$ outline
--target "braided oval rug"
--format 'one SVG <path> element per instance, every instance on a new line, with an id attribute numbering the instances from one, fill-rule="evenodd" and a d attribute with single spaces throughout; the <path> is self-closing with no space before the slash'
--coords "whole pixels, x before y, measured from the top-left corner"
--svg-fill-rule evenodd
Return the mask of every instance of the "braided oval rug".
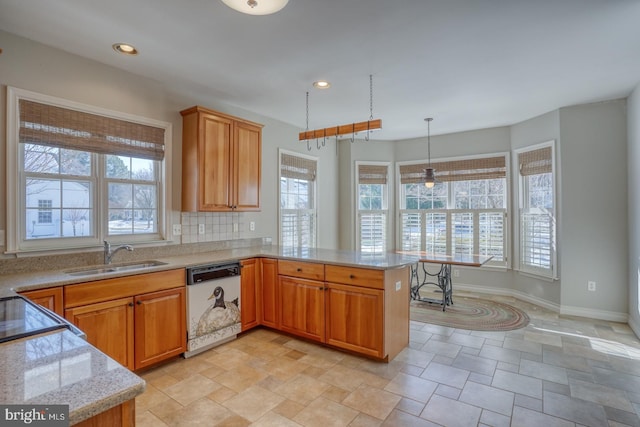
<path id="1" fill-rule="evenodd" d="M 444 313 L 440 304 L 416 301 L 411 301 L 410 310 L 410 320 L 461 329 L 485 331 L 507 331 L 525 327 L 529 322 L 529 316 L 521 310 L 508 304 L 478 298 L 458 297 L 454 295 L 453 304 L 446 307 L 446 311 Z"/>

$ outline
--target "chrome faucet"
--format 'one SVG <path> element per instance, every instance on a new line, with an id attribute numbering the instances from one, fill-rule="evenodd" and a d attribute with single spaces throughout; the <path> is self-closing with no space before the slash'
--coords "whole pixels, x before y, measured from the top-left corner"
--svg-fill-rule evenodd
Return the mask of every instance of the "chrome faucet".
<path id="1" fill-rule="evenodd" d="M 132 246 L 128 245 L 122 245 L 116 248 L 115 250 L 111 251 L 111 247 L 110 243 L 105 240 L 104 243 L 104 264 L 106 265 L 111 264 L 112 258 L 117 252 L 123 249 L 125 249 L 128 251 L 133 251 L 134 249 Z"/>

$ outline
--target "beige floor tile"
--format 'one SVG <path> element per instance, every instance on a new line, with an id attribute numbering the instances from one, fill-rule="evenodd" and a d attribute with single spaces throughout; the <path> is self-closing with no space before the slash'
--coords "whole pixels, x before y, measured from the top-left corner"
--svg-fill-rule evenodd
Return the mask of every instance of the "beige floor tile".
<path id="1" fill-rule="evenodd" d="M 290 419 L 273 412 L 269 412 L 255 422 L 250 425 L 253 427 L 300 427 L 300 424 L 295 422 Z"/>
<path id="2" fill-rule="evenodd" d="M 304 405 L 306 405 L 321 395 L 327 390 L 329 389 L 330 385 L 317 379 L 302 374 L 295 377 L 278 388 L 276 392 L 285 397 L 295 401 Z"/>
<path id="3" fill-rule="evenodd" d="M 374 417 L 361 413 L 349 424 L 349 427 L 377 427 L 381 425 L 383 421 Z"/>
<path id="4" fill-rule="evenodd" d="M 247 427 L 253 424 L 248 420 L 238 415 L 233 415 L 227 418 L 220 422 L 215 424 L 218 427 Z"/>
<path id="5" fill-rule="evenodd" d="M 225 407 L 237 414 L 251 421 L 255 421 L 284 401 L 284 397 L 258 386 L 253 386 L 223 403 Z"/>
<path id="6" fill-rule="evenodd" d="M 162 376 L 158 376 L 151 379 L 145 379 L 149 385 L 151 385 L 160 390 L 163 390 L 179 382 L 180 380 L 168 374 L 163 374 Z"/>
<path id="7" fill-rule="evenodd" d="M 310 366 L 305 363 L 285 357 L 282 357 L 271 360 L 263 367 L 269 374 L 283 381 L 287 381 L 296 375 L 302 372 Z"/>
<path id="8" fill-rule="evenodd" d="M 175 413 L 176 413 L 184 408 L 184 406 L 179 404 L 178 402 L 170 398 L 169 400 L 160 404 L 153 406 L 149 410 L 152 414 L 159 418 L 168 425 L 173 418 Z"/>
<path id="9" fill-rule="evenodd" d="M 397 405 L 401 399 L 399 395 L 386 391 L 369 387 L 370 386 L 362 385 L 343 400 L 342 404 L 383 421 Z"/>
<path id="10" fill-rule="evenodd" d="M 162 421 L 162 420 L 149 411 L 140 412 L 136 407 L 136 412 L 135 423 L 136 427 L 164 427 L 168 425 Z"/>
<path id="11" fill-rule="evenodd" d="M 260 381 L 255 384 L 270 391 L 274 391 L 279 387 L 285 382 L 279 379 L 272 376 L 267 376 L 267 377 Z"/>
<path id="12" fill-rule="evenodd" d="M 325 391 L 322 395 L 322 397 L 326 398 L 335 402 L 340 403 L 351 393 L 349 390 L 345 390 L 339 387 L 332 385 L 330 385 L 329 389 Z"/>
<path id="13" fill-rule="evenodd" d="M 251 356 L 243 352 L 236 349 L 230 349 L 222 352 L 220 348 L 216 348 L 216 350 L 207 355 L 205 360 L 210 363 L 221 368 L 223 370 L 228 371 L 243 365 L 247 361 L 252 358 Z"/>
<path id="14" fill-rule="evenodd" d="M 226 387 L 222 386 L 211 393 L 206 397 L 218 403 L 222 403 L 233 397 L 235 397 L 238 393 Z"/>
<path id="15" fill-rule="evenodd" d="M 289 399 L 286 399 L 277 406 L 271 411 L 289 419 L 293 419 L 301 410 L 305 408 L 305 406 L 299 403 Z"/>
<path id="16" fill-rule="evenodd" d="M 157 405 L 167 401 L 171 399 L 170 397 L 155 387 L 147 383 L 146 389 L 144 393 L 135 398 L 136 411 L 145 412 L 150 408 Z"/>
<path id="17" fill-rule="evenodd" d="M 321 376 L 318 379 L 346 390 L 352 391 L 359 387 L 363 383 L 362 373 L 353 369 L 344 367 L 336 364 L 333 368 L 329 369 Z"/>
<path id="18" fill-rule="evenodd" d="M 268 373 L 259 371 L 245 364 L 225 372 L 215 377 L 215 381 L 239 393 L 243 392 L 243 391 L 267 377 Z"/>
<path id="19" fill-rule="evenodd" d="M 206 398 L 202 398 L 162 418 L 169 426 L 176 427 L 183 427 L 216 426 L 221 425 L 226 419 L 237 416 L 224 407 Z"/>
<path id="20" fill-rule="evenodd" d="M 196 374 L 165 389 L 164 392 L 169 396 L 178 402 L 183 405 L 187 405 L 210 394 L 221 386 L 217 383 L 199 374 Z"/>
<path id="21" fill-rule="evenodd" d="M 358 416 L 359 412 L 352 409 L 327 399 L 320 397 L 312 402 L 299 413 L 293 420 L 306 427 L 342 427 L 346 426 Z"/>

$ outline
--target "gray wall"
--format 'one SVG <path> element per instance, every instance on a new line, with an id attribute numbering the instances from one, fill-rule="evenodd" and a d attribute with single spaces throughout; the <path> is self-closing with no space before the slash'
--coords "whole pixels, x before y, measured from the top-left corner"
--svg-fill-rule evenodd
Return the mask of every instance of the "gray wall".
<path id="1" fill-rule="evenodd" d="M 559 193 L 561 200 L 560 228 L 558 238 L 562 245 L 561 251 L 562 269 L 561 301 L 564 312 L 578 314 L 573 307 L 624 314 L 627 310 L 628 259 L 627 228 L 627 158 L 626 100 L 613 101 L 569 107 L 560 109 L 560 163 L 561 183 Z M 596 293 L 587 291 L 588 280 L 597 281 Z"/>
<path id="2" fill-rule="evenodd" d="M 169 218 L 172 223 L 180 223 L 181 175 L 181 117 L 178 111 L 197 104 L 264 124 L 263 134 L 262 211 L 258 213 L 245 213 L 244 225 L 248 228 L 249 221 L 256 221 L 256 231 L 252 233 L 245 229 L 244 237 L 272 237 L 276 243 L 278 236 L 277 201 L 278 189 L 278 147 L 306 154 L 306 146 L 297 140 L 300 129 L 275 120 L 220 103 L 205 89 L 195 91 L 179 87 L 168 87 L 151 79 L 139 76 L 4 32 L 0 32 L 0 45 L 4 49 L 0 59 L 0 163 L 5 170 L 6 124 L 6 87 L 12 86 L 91 105 L 173 123 L 173 143 L 170 185 L 172 189 L 173 199 Z M 319 158 L 318 206 L 324 212 L 319 218 L 319 230 L 318 246 L 326 248 L 336 248 L 338 231 L 337 210 L 338 197 L 337 193 L 338 173 L 334 146 L 328 146 L 323 151 L 309 153 Z M 4 174 L 0 174 L 0 230 L 6 230 L 6 182 Z"/>
<path id="3" fill-rule="evenodd" d="M 640 219 L 640 85 L 638 85 L 628 99 L 628 151 L 627 155 L 628 173 L 628 204 L 629 242 L 628 257 L 629 323 L 635 331 L 636 335 L 640 336 Z"/>

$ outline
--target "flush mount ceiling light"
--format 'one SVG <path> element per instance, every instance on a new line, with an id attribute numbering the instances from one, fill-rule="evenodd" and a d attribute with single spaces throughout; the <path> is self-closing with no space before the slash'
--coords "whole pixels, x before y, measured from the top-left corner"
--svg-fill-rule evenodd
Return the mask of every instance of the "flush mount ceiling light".
<path id="1" fill-rule="evenodd" d="M 266 15 L 278 12 L 286 6 L 289 0 L 222 0 L 222 2 L 231 8 L 242 13 L 253 15 Z"/>
<path id="2" fill-rule="evenodd" d="M 431 167 L 430 154 L 430 122 L 433 121 L 433 118 L 427 118 L 423 119 L 427 122 L 428 128 L 428 168 L 425 169 L 425 186 L 428 188 L 433 188 L 436 183 L 435 174 L 435 170 Z"/>
<path id="3" fill-rule="evenodd" d="M 315 88 L 322 89 L 327 89 L 331 87 L 331 86 L 330 82 L 322 80 L 312 83 Z"/>
<path id="4" fill-rule="evenodd" d="M 137 55 L 138 53 L 137 49 L 133 46 L 129 44 L 123 43 L 117 43 L 112 45 L 113 48 L 116 52 L 128 55 Z"/>

